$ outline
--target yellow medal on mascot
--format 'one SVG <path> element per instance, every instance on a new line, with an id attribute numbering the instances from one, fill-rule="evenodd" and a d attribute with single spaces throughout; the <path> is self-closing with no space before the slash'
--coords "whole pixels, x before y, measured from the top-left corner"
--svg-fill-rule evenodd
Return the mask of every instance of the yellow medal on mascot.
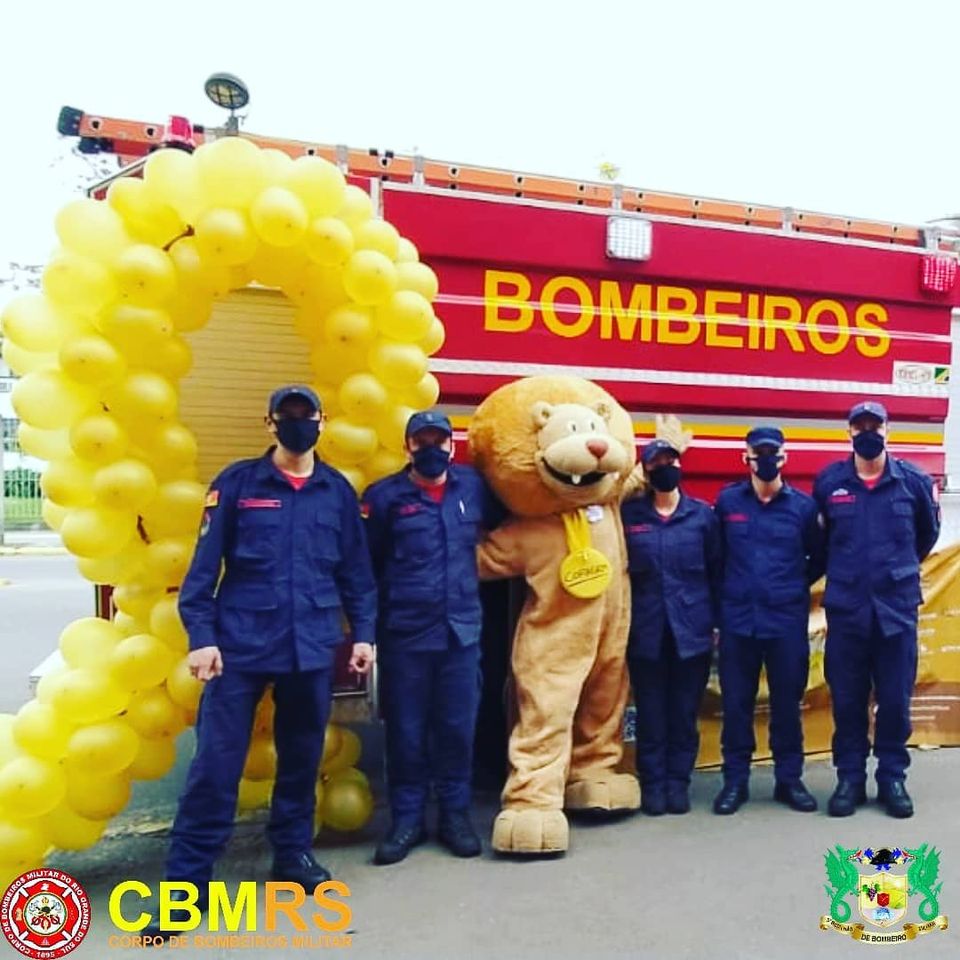
<path id="1" fill-rule="evenodd" d="M 568 546 L 570 551 L 563 559 L 560 566 L 560 577 L 563 588 L 572 595 L 580 599 L 594 599 L 607 590 L 611 580 L 611 563 L 604 554 L 592 546 L 586 511 L 582 508 L 562 515 Z"/>

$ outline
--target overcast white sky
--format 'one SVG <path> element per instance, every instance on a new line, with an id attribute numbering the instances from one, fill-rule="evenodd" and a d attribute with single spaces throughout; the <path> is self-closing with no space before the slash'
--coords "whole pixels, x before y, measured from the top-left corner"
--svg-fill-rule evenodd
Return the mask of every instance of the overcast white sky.
<path id="1" fill-rule="evenodd" d="M 75 3 L 26 0 L 4 6 L 0 55 L 2 142 L 0 190 L 0 259 L 43 260 L 52 242 L 51 218 L 68 190 L 48 167 L 60 150 L 54 125 L 61 104 L 107 115 L 163 122 L 170 113 L 186 114 L 193 122 L 219 123 L 221 113 L 204 99 L 202 84 L 209 72 L 226 69 L 242 76 L 253 91 L 246 128 L 253 132 L 422 153 L 436 158 L 590 178 L 604 159 L 617 163 L 627 185 L 919 223 L 960 209 L 960 131 L 957 104 L 960 3 L 949 0 L 782 2 L 647 0 L 482 0 L 478 3 L 431 0 L 177 0 Z"/>

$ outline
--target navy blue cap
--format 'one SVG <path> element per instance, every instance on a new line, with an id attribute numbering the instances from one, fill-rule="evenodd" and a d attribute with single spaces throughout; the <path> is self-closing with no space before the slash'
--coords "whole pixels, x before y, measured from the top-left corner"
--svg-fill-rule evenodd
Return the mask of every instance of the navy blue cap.
<path id="1" fill-rule="evenodd" d="M 290 397 L 299 397 L 311 404 L 315 412 L 319 412 L 321 408 L 321 403 L 316 393 L 310 387 L 300 384 L 293 384 L 278 388 L 270 396 L 268 411 L 270 415 L 275 414 L 282 403 Z"/>
<path id="2" fill-rule="evenodd" d="M 852 422 L 857 418 L 863 415 L 871 415 L 883 422 L 887 422 L 888 416 L 887 411 L 883 404 L 876 401 L 861 401 L 853 406 L 849 413 L 848 422 Z"/>
<path id="3" fill-rule="evenodd" d="M 780 449 L 784 444 L 784 436 L 782 432 L 779 428 L 772 426 L 759 426 L 750 430 L 747 434 L 745 439 L 748 446 L 755 448 L 764 445 L 774 446 Z"/>
<path id="4" fill-rule="evenodd" d="M 667 452 L 676 457 L 680 456 L 679 452 L 665 439 L 655 438 L 643 447 L 641 454 L 641 462 L 646 466 L 659 454 Z"/>
<path id="5" fill-rule="evenodd" d="M 414 413 L 408 420 L 404 437 L 408 438 L 423 429 L 430 428 L 439 430 L 451 437 L 453 432 L 449 418 L 444 414 L 435 410 Z"/>

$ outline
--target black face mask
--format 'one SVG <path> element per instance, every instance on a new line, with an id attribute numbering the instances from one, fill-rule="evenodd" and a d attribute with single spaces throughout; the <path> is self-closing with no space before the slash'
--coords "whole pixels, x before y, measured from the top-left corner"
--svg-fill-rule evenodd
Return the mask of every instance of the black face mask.
<path id="1" fill-rule="evenodd" d="M 679 484 L 681 472 L 680 467 L 673 465 L 666 464 L 654 468 L 649 471 L 649 480 L 652 487 L 659 492 L 669 492 L 675 490 Z"/>
<path id="2" fill-rule="evenodd" d="M 426 445 L 412 452 L 413 466 L 417 473 L 428 479 L 435 479 L 442 475 L 448 468 L 450 459 L 450 452 L 434 445 Z"/>
<path id="3" fill-rule="evenodd" d="M 866 460 L 873 460 L 880 456 L 885 447 L 885 437 L 876 431 L 864 431 L 853 437 L 852 443 L 854 451 L 861 457 Z"/>
<path id="4" fill-rule="evenodd" d="M 755 459 L 757 477 L 764 482 L 773 482 L 779 475 L 781 468 L 779 460 L 779 455 L 773 454 L 758 455 Z"/>
<path id="5" fill-rule="evenodd" d="M 303 454 L 310 450 L 316 445 L 319 434 L 320 422 L 316 420 L 299 418 L 285 418 L 275 421 L 277 439 L 281 446 L 292 453 Z"/>

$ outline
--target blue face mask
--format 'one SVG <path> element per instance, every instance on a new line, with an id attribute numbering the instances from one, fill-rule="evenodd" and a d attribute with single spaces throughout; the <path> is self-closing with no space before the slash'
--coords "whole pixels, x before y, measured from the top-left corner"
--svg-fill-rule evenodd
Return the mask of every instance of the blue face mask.
<path id="1" fill-rule="evenodd" d="M 875 431 L 863 431 L 855 436 L 852 441 L 854 451 L 861 457 L 866 460 L 873 460 L 880 456 L 885 447 L 885 438 L 879 433 Z"/>
<path id="2" fill-rule="evenodd" d="M 426 445 L 412 452 L 413 466 L 417 473 L 428 479 L 435 479 L 442 475 L 448 468 L 450 460 L 450 452 L 434 445 Z"/>
<path id="3" fill-rule="evenodd" d="M 297 454 L 302 454 L 310 450 L 316 445 L 319 434 L 320 422 L 316 420 L 299 418 L 286 418 L 275 421 L 277 439 L 280 445 L 290 452 Z"/>
<path id="4" fill-rule="evenodd" d="M 756 474 L 759 479 L 764 482 L 773 482 L 778 476 L 781 470 L 779 454 L 764 454 L 759 455 L 755 458 L 756 470 Z"/>

